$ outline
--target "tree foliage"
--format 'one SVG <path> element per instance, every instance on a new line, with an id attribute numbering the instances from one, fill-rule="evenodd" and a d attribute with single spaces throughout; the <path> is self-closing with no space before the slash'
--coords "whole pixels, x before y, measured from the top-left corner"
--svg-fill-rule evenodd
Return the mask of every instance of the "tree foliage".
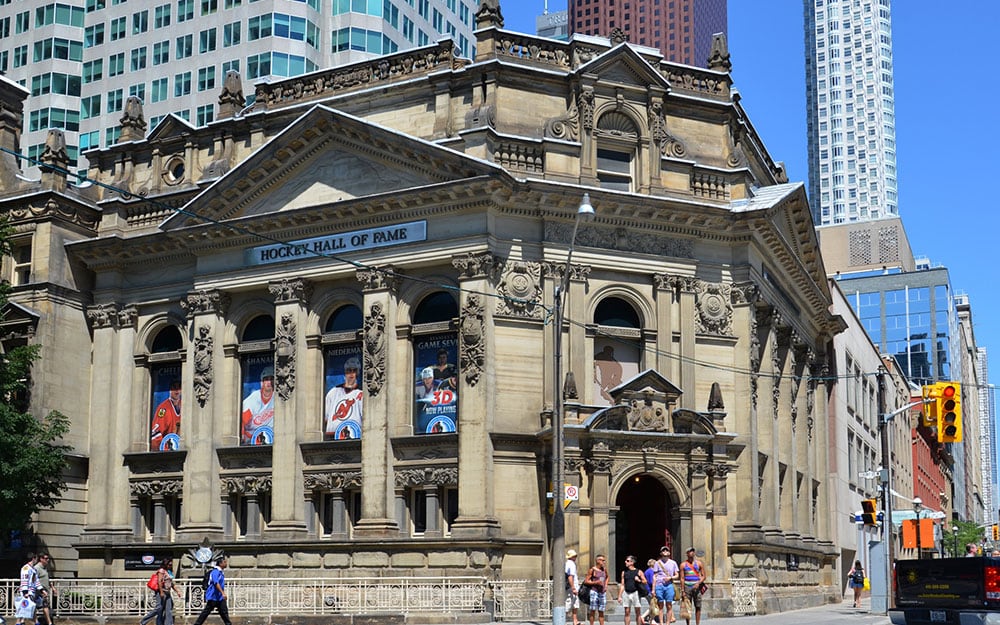
<path id="1" fill-rule="evenodd" d="M 68 466 L 66 454 L 71 448 L 59 442 L 69 429 L 68 418 L 55 410 L 40 419 L 28 412 L 28 396 L 31 366 L 39 357 L 39 345 L 26 345 L 5 350 L 0 347 L 0 542 L 7 543 L 13 531 L 26 529 L 33 514 L 40 510 L 54 506 L 59 500 L 66 486 L 63 476 Z M 0 256 L 10 254 L 9 228 L 4 220 L 0 218 Z M 7 304 L 11 287 L 8 283 L 0 281 L 0 321 Z"/>

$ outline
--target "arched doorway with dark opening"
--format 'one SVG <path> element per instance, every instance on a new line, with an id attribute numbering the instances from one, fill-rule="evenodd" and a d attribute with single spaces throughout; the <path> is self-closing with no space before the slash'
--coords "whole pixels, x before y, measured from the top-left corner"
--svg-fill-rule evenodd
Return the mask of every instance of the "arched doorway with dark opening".
<path id="1" fill-rule="evenodd" d="M 676 559 L 675 539 L 679 528 L 679 522 L 674 513 L 675 505 L 668 490 L 659 479 L 649 474 L 639 474 L 628 478 L 620 489 L 615 500 L 617 508 L 615 516 L 613 545 L 614 552 L 608 564 L 614 580 L 619 580 L 626 556 L 635 555 L 637 568 L 644 570 L 649 559 L 658 557 L 660 547 L 666 545 L 671 547 L 671 557 Z"/>

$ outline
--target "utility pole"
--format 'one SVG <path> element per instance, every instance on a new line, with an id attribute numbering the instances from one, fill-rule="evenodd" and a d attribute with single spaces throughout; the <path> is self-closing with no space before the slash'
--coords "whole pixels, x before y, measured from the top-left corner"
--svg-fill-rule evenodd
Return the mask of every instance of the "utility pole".
<path id="1" fill-rule="evenodd" d="M 886 380 L 887 370 L 884 365 L 880 365 L 877 376 L 878 385 L 877 392 L 877 397 L 879 409 L 879 428 L 883 469 L 882 482 L 883 531 L 882 536 L 886 556 L 885 569 L 885 581 L 886 611 L 892 607 L 892 598 L 890 594 L 890 580 L 892 579 L 893 545 L 892 533 L 893 529 L 892 512 L 892 463 L 890 453 L 890 444 L 888 426 L 890 417 L 887 413 Z"/>

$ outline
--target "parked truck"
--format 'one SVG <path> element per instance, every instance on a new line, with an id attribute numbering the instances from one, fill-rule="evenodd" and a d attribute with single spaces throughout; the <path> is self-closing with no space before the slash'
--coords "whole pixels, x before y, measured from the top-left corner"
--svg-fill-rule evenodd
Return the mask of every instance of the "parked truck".
<path id="1" fill-rule="evenodd" d="M 960 625 L 1000 625 L 1000 558 L 984 557 L 953 558 L 912 560 L 897 560 L 894 568 L 895 608 L 889 610 L 890 621 L 895 625 L 926 625 L 937 624 Z"/>

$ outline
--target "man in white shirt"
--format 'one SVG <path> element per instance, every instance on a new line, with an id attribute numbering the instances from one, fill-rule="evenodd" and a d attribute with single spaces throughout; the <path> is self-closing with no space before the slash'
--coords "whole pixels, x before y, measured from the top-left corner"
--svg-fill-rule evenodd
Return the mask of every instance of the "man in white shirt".
<path id="1" fill-rule="evenodd" d="M 576 560 L 578 554 L 574 549 L 568 549 L 566 555 L 567 559 L 565 564 L 566 586 L 567 597 L 566 600 L 566 611 L 572 614 L 573 621 L 573 625 L 579 625 L 578 617 L 579 599 L 577 592 L 579 587 Z"/>

